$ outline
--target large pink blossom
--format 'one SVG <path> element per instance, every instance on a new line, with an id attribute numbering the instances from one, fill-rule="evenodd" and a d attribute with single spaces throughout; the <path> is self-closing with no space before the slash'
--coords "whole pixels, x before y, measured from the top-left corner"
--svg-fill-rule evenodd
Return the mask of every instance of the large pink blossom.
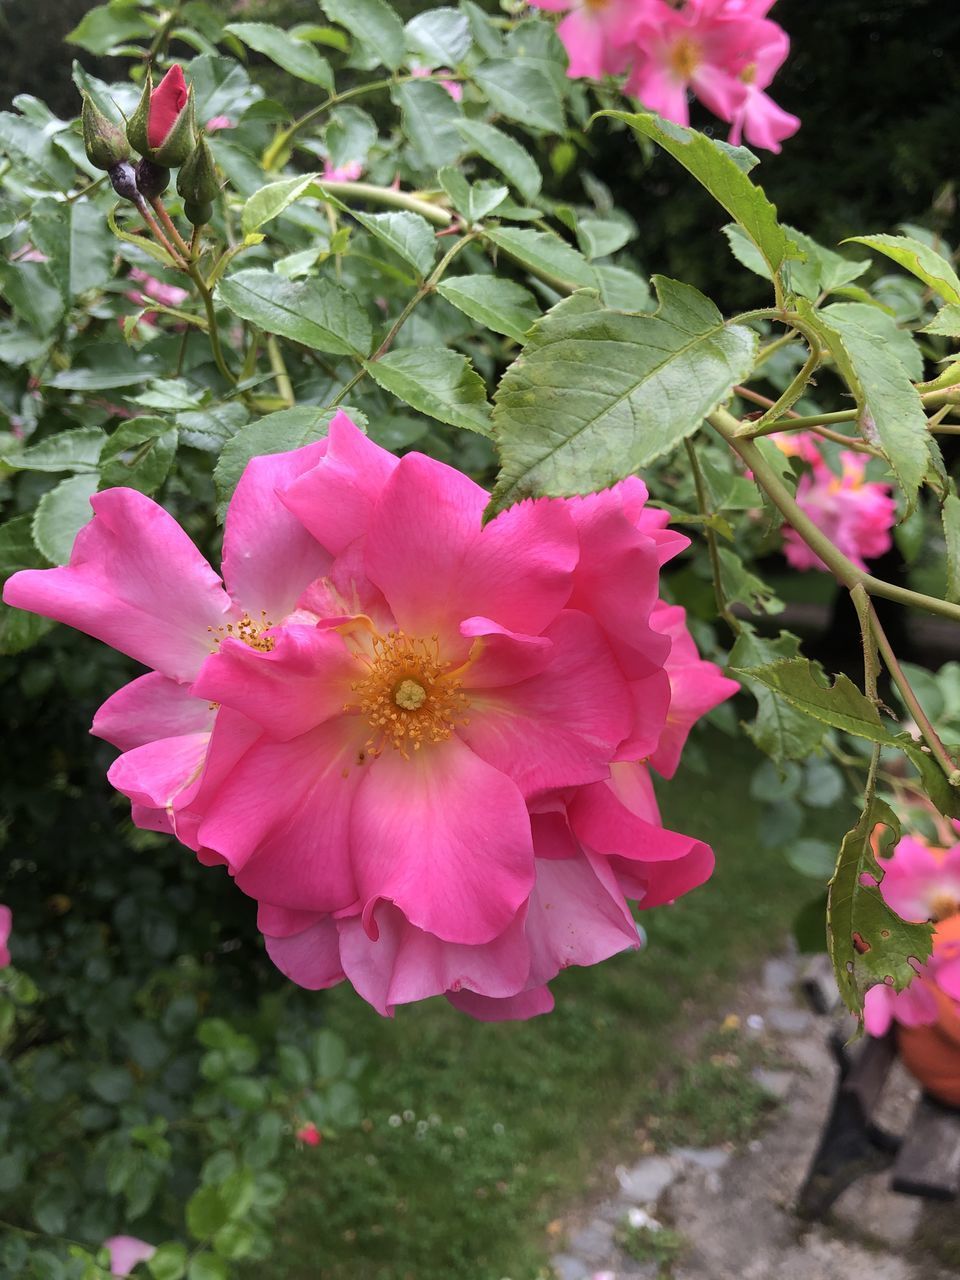
<path id="1" fill-rule="evenodd" d="M 949 849 L 934 848 L 906 834 L 899 842 L 891 858 L 880 860 L 884 873 L 879 886 L 884 901 L 903 919 L 916 922 L 942 920 L 960 912 L 960 843 Z"/>
<path id="2" fill-rule="evenodd" d="M 7 967 L 11 960 L 8 944 L 12 926 L 12 913 L 10 907 L 0 903 L 0 968 Z"/>
<path id="3" fill-rule="evenodd" d="M 731 142 L 739 143 L 743 135 L 749 143 L 777 152 L 781 141 L 799 129 L 800 119 L 780 109 L 765 92 L 789 52 L 789 39 L 783 29 L 765 16 L 770 4 L 731 0 L 690 0 L 679 9 L 663 0 L 647 0 L 634 35 L 636 56 L 625 90 L 642 101 L 643 105 L 678 123 L 689 125 L 688 92 L 692 92 L 714 113 L 731 124 Z"/>
<path id="4" fill-rule="evenodd" d="M 896 520 L 896 504 L 889 484 L 865 479 L 868 458 L 862 454 L 844 450 L 839 455 L 840 474 L 830 469 L 818 446 L 809 438 L 800 441 L 792 434 L 776 440 L 784 452 L 799 456 L 811 463 L 811 470 L 800 477 L 796 496 L 798 505 L 847 557 L 862 569 L 866 569 L 866 560 L 885 554 L 892 544 L 891 530 Z M 786 558 L 792 567 L 803 570 L 812 569 L 826 571 L 826 566 L 793 529 L 785 525 L 783 532 Z"/>
<path id="5" fill-rule="evenodd" d="M 882 983 L 870 987 L 866 993 L 864 1005 L 864 1028 L 869 1035 L 877 1037 L 885 1035 L 894 1022 L 910 1027 L 931 1025 L 937 1021 L 938 1006 L 930 984 L 928 972 L 924 967 L 903 991 L 897 993 L 892 986 Z"/>
<path id="6" fill-rule="evenodd" d="M 120 1235 L 112 1237 L 103 1242 L 108 1252 L 111 1276 L 127 1277 L 139 1263 L 149 1261 L 157 1251 L 156 1247 L 136 1237 Z"/>
<path id="7" fill-rule="evenodd" d="M 525 501 L 482 526 L 487 493 L 457 471 L 419 454 L 398 459 L 372 443 L 341 413 L 321 443 L 249 464 L 227 513 L 223 586 L 173 520 L 142 495 L 121 489 L 95 495 L 95 518 L 79 536 L 68 567 L 16 574 L 7 585 L 6 601 L 73 623 L 154 668 L 101 707 L 93 729 L 125 749 L 109 774 L 141 825 L 172 831 L 206 863 L 225 865 L 242 890 L 258 900 L 269 952 L 281 970 L 308 988 L 348 979 L 381 1012 L 439 993 L 478 1018 L 527 1017 L 552 1007 L 548 982 L 569 964 L 591 964 L 639 942 L 627 898 L 644 908 L 672 901 L 709 877 L 714 857 L 700 841 L 663 830 L 643 757 L 669 775 L 693 720 L 736 688 L 696 654 L 681 611 L 658 600 L 660 566 L 688 543 L 646 505 L 646 488 L 635 478 L 591 498 Z"/>
<path id="8" fill-rule="evenodd" d="M 630 59 L 630 44 L 637 24 L 651 0 L 530 0 L 531 4 L 540 9 L 567 14 L 558 25 L 557 32 L 566 49 L 569 58 L 568 75 L 572 78 L 600 79 L 608 75 L 618 75 L 626 69 Z"/>

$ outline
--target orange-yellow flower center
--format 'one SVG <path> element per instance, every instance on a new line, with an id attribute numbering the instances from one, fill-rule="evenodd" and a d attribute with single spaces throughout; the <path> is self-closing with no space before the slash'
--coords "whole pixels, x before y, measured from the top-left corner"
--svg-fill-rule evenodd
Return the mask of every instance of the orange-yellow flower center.
<path id="1" fill-rule="evenodd" d="M 960 913 L 960 904 L 953 895 L 945 891 L 941 891 L 933 896 L 931 903 L 931 916 L 934 922 L 940 922 Z"/>
<path id="2" fill-rule="evenodd" d="M 402 631 L 392 631 L 385 636 L 375 635 L 371 643 L 371 653 L 359 655 L 367 668 L 366 674 L 352 685 L 360 712 L 366 716 L 373 732 L 365 750 L 377 755 L 388 743 L 406 758 L 425 744 L 437 743 L 448 739 L 456 725 L 468 723 L 464 715 L 469 705 L 460 677 L 463 667 L 454 668 L 441 659 L 437 635 L 425 640 L 406 636 Z"/>
<path id="3" fill-rule="evenodd" d="M 602 11 L 609 7 L 611 0 L 584 0 L 584 6 L 590 13 L 597 13 Z"/>
<path id="4" fill-rule="evenodd" d="M 702 60 L 702 53 L 700 43 L 690 36 L 681 35 L 675 42 L 669 52 L 669 64 L 676 76 L 683 81 L 691 80 Z"/>
<path id="5" fill-rule="evenodd" d="M 276 645 L 273 637 L 265 634 L 274 624 L 266 615 L 265 611 L 261 611 L 259 620 L 255 621 L 245 612 L 237 623 L 229 623 L 216 628 L 208 627 L 208 631 L 213 635 L 215 646 L 219 646 L 224 638 L 230 637 L 240 640 L 249 647 L 261 652 L 271 652 Z"/>

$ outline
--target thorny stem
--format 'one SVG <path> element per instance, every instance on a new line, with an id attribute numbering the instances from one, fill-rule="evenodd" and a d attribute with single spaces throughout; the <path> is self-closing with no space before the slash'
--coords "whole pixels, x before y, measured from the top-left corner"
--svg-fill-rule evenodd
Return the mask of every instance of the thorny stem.
<path id="1" fill-rule="evenodd" d="M 872 604 L 868 604 L 869 624 L 885 664 L 902 697 L 931 752 L 952 786 L 960 786 L 960 768 L 950 755 L 919 702 L 890 644 Z"/>
<path id="2" fill-rule="evenodd" d="M 723 590 L 719 553 L 715 531 L 708 522 L 711 515 L 706 488 L 696 452 L 691 442 L 687 439 L 685 446 L 693 477 L 699 509 L 705 520 L 704 529 L 711 565 L 717 611 L 734 635 L 740 635 L 741 623 L 731 611 Z"/>
<path id="3" fill-rule="evenodd" d="M 822 351 L 818 342 L 810 339 L 810 349 L 806 361 L 779 397 L 770 407 L 755 426 L 744 434 L 755 435 L 761 434 L 780 417 L 791 410 L 793 404 L 799 399 L 820 362 Z"/>
<path id="4" fill-rule="evenodd" d="M 169 233 L 180 252 L 185 258 L 190 259 L 192 255 L 190 246 L 185 241 L 169 214 L 161 197 L 152 197 L 150 202 L 163 225 Z"/>
<path id="5" fill-rule="evenodd" d="M 187 270 L 187 264 L 183 261 L 179 252 L 169 241 L 158 223 L 151 213 L 146 201 L 141 198 L 137 203 L 136 207 L 148 229 L 157 241 L 171 257 L 175 265 L 182 270 Z"/>

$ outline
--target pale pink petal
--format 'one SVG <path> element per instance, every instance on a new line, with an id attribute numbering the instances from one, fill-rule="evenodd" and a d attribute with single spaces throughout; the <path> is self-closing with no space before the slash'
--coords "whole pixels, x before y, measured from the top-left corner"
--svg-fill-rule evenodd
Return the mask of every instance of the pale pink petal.
<path id="1" fill-rule="evenodd" d="M 379 899 L 394 902 L 412 924 L 446 941 L 476 944 L 488 942 L 504 931 L 529 894 L 534 878 L 534 861 L 529 818 L 520 792 L 510 780 L 476 755 L 455 736 L 405 758 L 390 747 L 370 767 L 354 801 L 351 840 L 366 921 Z"/>
<path id="2" fill-rule="evenodd" d="M 384 487 L 398 464 L 398 459 L 365 436 L 342 411 L 331 420 L 323 454 L 316 465 L 286 487 L 282 494 L 283 502 L 315 539 L 333 555 L 339 555 L 352 542 L 366 532 L 375 505 Z"/>
<path id="3" fill-rule="evenodd" d="M 266 652 L 253 649 L 237 639 L 226 639 L 204 665 L 191 689 L 198 697 L 233 708 L 258 724 L 274 739 L 285 741 L 295 738 L 327 720 L 340 715 L 351 694 L 351 684 L 362 677 L 364 669 L 336 631 L 298 625 L 277 628 L 272 634 L 275 648 Z"/>
<path id="4" fill-rule="evenodd" d="M 351 905 L 358 897 L 351 858 L 350 815 L 361 780 L 370 772 L 371 762 L 359 763 L 369 728 L 356 718 L 341 717 L 288 742 L 257 741 L 231 769 L 222 785 L 203 803 L 204 815 L 196 837 L 201 845 L 221 855 L 242 891 L 263 902 L 304 911 L 329 912 Z"/>
<path id="5" fill-rule="evenodd" d="M 569 598 L 571 572 L 577 560 L 576 533 L 563 503 L 546 500 L 516 504 L 482 528 L 481 518 L 489 496 L 463 473 L 422 455 L 409 454 L 400 461 L 376 508 L 366 542 L 366 564 L 369 577 L 382 590 L 402 631 L 414 636 L 439 635 L 444 652 L 466 656 L 469 646 L 458 630 L 463 619 L 483 615 L 509 630 L 537 635 L 551 622 Z"/>
<path id="6" fill-rule="evenodd" d="M 608 775 L 610 760 L 630 727 L 630 706 L 627 686 L 597 623 L 584 613 L 566 609 L 545 632 L 555 646 L 550 665 L 537 675 L 505 689 L 472 690 L 469 669 L 463 679 L 469 701 L 468 718 L 457 732 L 479 756 L 510 777 L 526 796 L 552 788 L 600 780 Z"/>
<path id="7" fill-rule="evenodd" d="M 341 964 L 339 938 L 337 926 L 331 916 L 325 916 L 318 922 L 297 933 L 281 936 L 272 936 L 264 930 L 266 951 L 272 961 L 285 976 L 303 988 L 310 990 L 326 989 L 344 980 L 345 975 Z"/>
<path id="8" fill-rule="evenodd" d="M 94 494 L 90 501 L 96 516 L 78 533 L 68 566 L 44 570 L 23 570 L 7 580 L 3 595 L 5 603 L 56 619 L 85 632 L 177 681 L 190 681 L 211 648 L 210 631 L 235 616 L 235 611 L 215 574 L 183 530 L 163 508 L 136 490 L 120 488 Z"/>
<path id="9" fill-rule="evenodd" d="M 331 557 L 282 502 L 280 492 L 318 465 L 326 449 L 324 440 L 290 452 L 254 457 L 247 464 L 228 507 L 224 533 L 222 567 L 224 582 L 232 597 L 255 622 L 279 623 L 292 611 L 305 588 L 330 567 Z"/>
<path id="10" fill-rule="evenodd" d="M 554 1006 L 553 996 L 546 986 L 524 991 L 517 995 L 499 999 L 482 996 L 468 990 L 447 994 L 446 998 L 457 1009 L 480 1021 L 489 1022 L 511 1020 L 524 1020 L 551 1012 Z"/>
<path id="11" fill-rule="evenodd" d="M 130 1236 L 115 1236 L 104 1241 L 104 1247 L 108 1252 L 112 1276 L 127 1276 L 141 1262 L 147 1261 L 153 1257 L 157 1248 L 140 1239 Z"/>
<path id="12" fill-rule="evenodd" d="M 625 86 L 625 92 L 640 101 L 644 107 L 659 114 L 666 119 L 684 126 L 689 126 L 689 107 L 686 83 L 678 79 L 669 68 L 659 66 L 651 61 L 637 62 Z"/>
<path id="13" fill-rule="evenodd" d="M 882 983 L 869 987 L 865 995 L 863 1012 L 864 1016 L 864 1028 L 867 1034 L 874 1037 L 882 1037 L 888 1032 L 893 1021 L 892 990 Z"/>
<path id="14" fill-rule="evenodd" d="M 498 998 L 518 994 L 525 986 L 530 967 L 530 951 L 524 936 L 523 912 L 519 913 L 501 935 L 480 946 L 446 942 L 411 925 L 394 905 L 382 903 L 375 909 L 376 939 L 371 938 L 359 918 L 340 922 L 340 947 L 344 971 L 359 994 L 384 1016 L 392 1016 L 396 1006 L 452 991 L 467 990 Z"/>
<path id="15" fill-rule="evenodd" d="M 557 27 L 557 34 L 564 45 L 569 58 L 568 77 L 602 79 L 607 73 L 606 43 L 602 26 L 582 9 L 575 9 L 566 16 Z"/>
<path id="16" fill-rule="evenodd" d="M 797 132 L 802 122 L 798 117 L 780 108 L 767 94 L 753 87 L 748 95 L 731 136 L 731 142 L 738 145 L 741 131 L 750 145 L 766 149 L 776 154 L 782 150 L 780 143 Z"/>
<path id="17" fill-rule="evenodd" d="M 151 672 L 125 685 L 103 703 L 95 715 L 91 729 L 93 734 L 110 742 L 122 751 L 127 751 L 158 739 L 211 731 L 215 714 L 208 701 L 191 695 L 188 687 L 156 672 Z"/>

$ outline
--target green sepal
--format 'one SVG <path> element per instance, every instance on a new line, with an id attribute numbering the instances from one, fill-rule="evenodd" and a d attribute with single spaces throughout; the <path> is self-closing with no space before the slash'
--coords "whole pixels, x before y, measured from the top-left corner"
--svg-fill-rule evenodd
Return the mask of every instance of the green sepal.
<path id="1" fill-rule="evenodd" d="M 211 221 L 213 214 L 213 206 L 211 202 L 197 203 L 185 201 L 184 206 L 184 215 L 191 224 L 198 227 L 205 226 Z"/>
<path id="2" fill-rule="evenodd" d="M 127 139 L 131 147 L 143 157 L 165 168 L 176 168 L 183 164 L 193 150 L 196 134 L 195 105 L 193 85 L 189 87 L 187 101 L 161 146 L 154 148 L 150 146 L 148 138 L 149 113 L 153 87 L 152 74 L 148 68 L 145 78 L 143 91 L 136 109 L 127 122 Z"/>
<path id="3" fill-rule="evenodd" d="M 188 219 L 197 226 L 208 221 L 212 212 L 211 204 L 220 192 L 220 183 L 217 177 L 214 160 L 205 139 L 201 135 L 189 157 L 183 164 L 177 177 L 177 189 L 184 201 Z M 199 220 L 191 215 L 190 210 L 198 214 L 207 211 L 207 215 Z"/>
<path id="4" fill-rule="evenodd" d="M 127 121 L 126 130 L 127 139 L 131 148 L 140 155 L 149 156 L 151 151 L 148 141 L 148 126 L 150 102 L 153 90 L 152 73 L 148 67 L 145 76 L 143 90 L 136 109 Z"/>
<path id="5" fill-rule="evenodd" d="M 102 113 L 88 94 L 84 94 L 81 118 L 84 145 L 87 158 L 96 168 L 108 171 L 129 158 L 129 149 L 123 130 Z"/>

